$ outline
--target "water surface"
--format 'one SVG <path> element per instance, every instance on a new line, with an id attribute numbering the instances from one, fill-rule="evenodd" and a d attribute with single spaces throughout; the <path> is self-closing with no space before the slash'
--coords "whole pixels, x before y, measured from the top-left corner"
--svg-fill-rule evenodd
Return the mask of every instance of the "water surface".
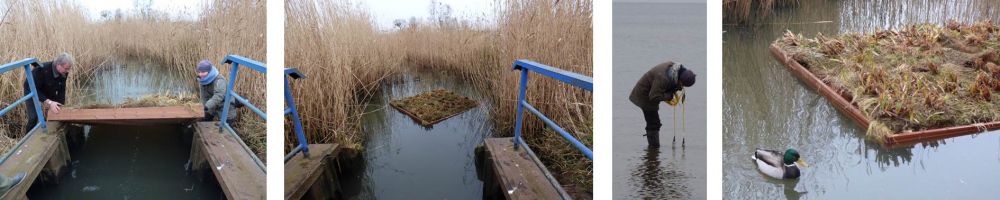
<path id="1" fill-rule="evenodd" d="M 613 195 L 615 199 L 705 199 L 706 188 L 706 140 L 705 131 L 706 78 L 706 8 L 704 4 L 643 3 L 613 3 L 613 19 L 613 103 Z M 686 89 L 688 103 L 682 112 L 681 106 L 674 108 L 661 104 L 659 114 L 663 125 L 660 133 L 661 149 L 648 149 L 644 133 L 645 122 L 640 109 L 630 102 L 628 96 L 637 80 L 653 66 L 669 60 L 680 63 L 698 74 L 698 80 L 694 86 Z M 676 146 L 672 146 L 670 138 L 678 134 Z M 682 138 L 686 139 L 686 147 L 681 147 Z"/>
<path id="2" fill-rule="evenodd" d="M 85 81 L 83 90 L 75 93 L 80 96 L 67 97 L 74 102 L 88 104 L 98 103 L 103 104 L 118 104 L 130 98 L 140 98 L 148 95 L 161 94 L 177 95 L 179 94 L 194 95 L 197 90 L 194 86 L 197 80 L 195 74 L 181 74 L 151 60 L 131 58 L 132 59 L 110 59 L 106 65 L 98 67 L 91 79 Z M 81 76 L 85 74 L 71 74 L 71 76 Z"/>
<path id="3" fill-rule="evenodd" d="M 958 137 L 901 148 L 887 149 L 876 143 L 864 139 L 864 130 L 835 110 L 826 100 L 796 78 L 771 56 L 768 50 L 769 44 L 788 30 L 811 37 L 819 33 L 830 35 L 902 27 L 909 24 L 927 22 L 941 24 L 949 18 L 967 22 L 989 19 L 999 22 L 998 5 L 993 1 L 897 0 L 846 0 L 842 1 L 813 1 L 788 9 L 779 10 L 771 17 L 756 21 L 752 26 L 723 25 L 723 87 L 724 91 L 723 120 L 723 192 L 726 199 L 979 199 L 996 197 L 1000 190 L 1000 143 L 1000 134 L 996 132 Z M 750 156 L 755 148 L 777 149 L 796 148 L 811 165 L 796 182 L 770 179 L 759 173 Z"/>
<path id="4" fill-rule="evenodd" d="M 482 182 L 477 177 L 474 159 L 474 149 L 483 142 L 484 138 L 491 137 L 493 129 L 488 113 L 491 106 L 481 93 L 466 83 L 445 74 L 413 72 L 404 75 L 399 80 L 384 84 L 381 93 L 367 107 L 368 113 L 364 115 L 363 124 L 367 137 L 364 144 L 363 157 L 359 172 L 347 172 L 348 176 L 346 181 L 342 180 L 346 196 L 350 199 L 482 199 Z M 411 118 L 388 105 L 388 101 L 412 96 L 439 88 L 447 89 L 477 101 L 481 104 L 470 110 L 429 127 L 424 127 L 415 122 Z"/>
<path id="5" fill-rule="evenodd" d="M 196 175 L 185 170 L 190 151 L 190 141 L 183 138 L 181 126 L 106 126 L 102 125 L 91 127 L 85 139 L 80 145 L 70 149 L 72 163 L 67 174 L 59 180 L 58 185 L 36 185 L 29 190 L 28 197 L 32 199 L 222 199 L 221 189 L 211 176 L 206 177 L 207 181 L 198 180 Z"/>

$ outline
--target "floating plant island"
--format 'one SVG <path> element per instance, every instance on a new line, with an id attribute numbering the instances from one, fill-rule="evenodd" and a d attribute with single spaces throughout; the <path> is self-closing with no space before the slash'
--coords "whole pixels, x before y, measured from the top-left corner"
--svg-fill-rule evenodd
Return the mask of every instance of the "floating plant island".
<path id="1" fill-rule="evenodd" d="M 771 44 L 772 54 L 801 80 L 831 101 L 834 107 L 865 128 L 867 136 L 890 146 L 933 140 L 1000 128 L 1000 95 L 991 94 L 1000 91 L 1000 27 L 989 21 L 967 24 L 951 21 L 942 26 L 933 24 L 910 25 L 899 30 L 884 30 L 867 33 L 852 33 L 835 36 L 818 35 L 811 39 L 789 32 Z"/>
<path id="2" fill-rule="evenodd" d="M 441 89 L 438 89 L 422 93 L 415 96 L 390 101 L 390 105 L 405 114 L 411 117 L 420 124 L 424 126 L 430 126 L 437 123 L 466 111 L 477 106 L 477 102 L 453 92 Z"/>

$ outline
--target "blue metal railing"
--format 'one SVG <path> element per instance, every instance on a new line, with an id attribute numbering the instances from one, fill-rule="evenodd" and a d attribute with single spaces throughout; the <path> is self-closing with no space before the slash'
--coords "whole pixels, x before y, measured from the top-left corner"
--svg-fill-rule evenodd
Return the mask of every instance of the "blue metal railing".
<path id="1" fill-rule="evenodd" d="M 535 108 L 525 100 L 528 81 L 528 76 L 529 72 L 534 72 L 591 92 L 593 87 L 592 78 L 587 76 L 549 66 L 528 60 L 516 60 L 513 66 L 513 70 L 521 70 L 517 111 L 516 115 L 514 145 L 516 149 L 521 143 L 521 136 L 523 116 L 523 112 L 525 108 L 543 121 L 549 127 L 558 133 L 580 151 L 589 159 L 593 159 L 591 149 L 570 134 L 557 124 Z"/>
<path id="2" fill-rule="evenodd" d="M 289 107 L 284 110 L 284 115 L 291 115 L 294 126 L 294 131 L 297 137 L 298 145 L 289 153 L 284 157 L 285 163 L 297 154 L 301 152 L 305 157 L 309 156 L 308 142 L 306 140 L 301 124 L 300 117 L 298 113 L 297 108 L 288 83 L 289 77 L 296 79 L 305 78 L 305 76 L 295 68 L 285 68 L 284 73 L 284 96 L 286 103 Z"/>
<path id="3" fill-rule="evenodd" d="M 30 131 L 10 150 L 5 154 L 0 162 L 1 164 L 7 161 L 9 157 L 21 147 L 25 141 L 26 141 L 32 136 L 36 129 L 41 128 L 46 128 L 46 121 L 38 97 L 38 93 L 33 77 L 30 66 L 40 66 L 35 58 L 28 58 L 22 60 L 5 64 L 0 67 L 0 74 L 19 68 L 23 68 L 25 71 L 25 78 L 29 86 L 30 93 L 20 98 L 6 107 L 0 110 L 0 116 L 5 115 L 19 105 L 29 100 L 32 100 L 34 107 L 29 109 L 34 109 L 38 120 L 36 125 L 32 127 Z"/>
<path id="4" fill-rule="evenodd" d="M 241 66 L 249 68 L 262 74 L 266 74 L 266 66 L 260 62 L 237 55 L 228 55 L 224 57 L 222 64 L 231 64 L 230 76 L 229 83 L 227 84 L 222 113 L 219 118 L 220 120 L 220 129 L 224 128 L 238 140 L 246 152 L 250 154 L 260 169 L 266 172 L 266 168 L 259 158 L 250 149 L 227 121 L 232 100 L 234 99 L 251 109 L 255 114 L 259 116 L 262 120 L 266 121 L 266 114 L 259 108 L 240 95 L 233 89 L 239 74 L 239 69 Z"/>

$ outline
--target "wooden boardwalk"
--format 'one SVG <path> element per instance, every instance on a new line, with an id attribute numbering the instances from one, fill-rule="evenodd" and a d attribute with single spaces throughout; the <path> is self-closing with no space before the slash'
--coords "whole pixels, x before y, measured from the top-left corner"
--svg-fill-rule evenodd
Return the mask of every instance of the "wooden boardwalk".
<path id="1" fill-rule="evenodd" d="M 3 195 L 2 199 L 28 199 L 25 195 L 32 184 L 43 172 L 57 175 L 64 172 L 70 159 L 62 124 L 55 122 L 48 122 L 48 129 L 36 129 L 34 133 L 30 137 L 25 139 L 24 144 L 11 155 L 0 167 L 0 174 L 9 177 L 21 172 L 25 172 L 27 174 L 21 183 L 12 188 L 10 191 Z"/>
<path id="2" fill-rule="evenodd" d="M 245 150 L 237 139 L 227 132 L 220 132 L 218 122 L 199 122 L 195 124 L 195 134 L 192 146 L 192 166 L 204 166 L 206 163 L 212 171 L 228 199 L 265 199 L 266 189 L 266 178 L 265 171 L 258 166 L 251 156 L 255 156 Z"/>
<path id="3" fill-rule="evenodd" d="M 134 125 L 148 125 L 188 123 L 193 122 L 204 117 L 204 112 L 200 105 L 194 106 L 147 107 L 135 108 L 114 108 L 92 109 L 79 109 L 63 108 L 60 113 L 55 113 L 50 110 L 47 116 L 47 121 L 59 121 L 71 123 L 92 124 Z"/>
<path id="4" fill-rule="evenodd" d="M 310 155 L 307 159 L 304 155 L 297 155 L 285 163 L 285 178 L 284 191 L 285 199 L 291 200 L 306 199 L 329 199 L 334 198 L 340 189 L 337 179 L 339 178 L 335 169 L 333 169 L 333 162 L 340 150 L 339 144 L 309 144 Z"/>
<path id="5" fill-rule="evenodd" d="M 506 199 L 570 199 L 561 186 L 555 181 L 551 179 L 548 171 L 543 164 L 539 163 L 523 148 L 517 150 L 513 149 L 513 141 L 511 137 L 504 138 L 487 138 L 484 142 L 483 168 L 484 184 L 484 193 L 490 193 L 490 191 L 498 189 Z"/>

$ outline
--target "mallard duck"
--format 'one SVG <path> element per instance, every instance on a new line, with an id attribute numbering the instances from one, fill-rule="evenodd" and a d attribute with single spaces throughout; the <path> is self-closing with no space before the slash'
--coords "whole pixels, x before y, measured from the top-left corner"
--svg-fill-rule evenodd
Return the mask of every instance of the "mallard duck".
<path id="1" fill-rule="evenodd" d="M 800 177 L 800 166 L 805 168 L 806 164 L 805 161 L 801 159 L 799 154 L 796 150 L 789 148 L 783 153 L 779 151 L 769 150 L 757 149 L 752 159 L 755 160 L 759 170 L 763 173 L 771 177 L 778 179 L 796 179 Z"/>

